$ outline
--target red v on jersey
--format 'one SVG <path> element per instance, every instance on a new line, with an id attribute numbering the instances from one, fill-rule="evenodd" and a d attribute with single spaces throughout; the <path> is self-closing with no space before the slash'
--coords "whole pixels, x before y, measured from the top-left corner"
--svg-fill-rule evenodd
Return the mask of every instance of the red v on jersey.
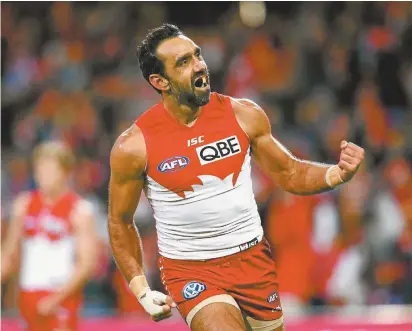
<path id="1" fill-rule="evenodd" d="M 68 235 L 72 235 L 73 230 L 72 225 L 70 220 L 70 216 L 75 206 L 79 199 L 79 196 L 72 192 L 68 192 L 54 204 L 48 207 L 44 202 L 41 193 L 38 191 L 33 191 L 31 195 L 31 199 L 27 209 L 24 228 L 26 237 L 30 237 L 41 234 L 44 234 L 48 236 L 50 240 L 58 240 Z"/>
<path id="2" fill-rule="evenodd" d="M 166 111 L 161 103 L 156 105 L 147 111 L 136 120 L 136 124 L 142 131 L 146 142 L 148 163 L 146 172 L 149 177 L 168 190 L 173 192 L 184 199 L 188 195 L 184 192 L 193 192 L 195 186 L 204 184 L 199 176 L 214 176 L 223 181 L 233 174 L 232 185 L 235 186 L 245 160 L 246 155 L 249 151 L 249 140 L 239 125 L 233 111 L 229 97 L 212 93 L 210 101 L 203 109 L 195 124 L 190 127 L 180 124 Z"/>

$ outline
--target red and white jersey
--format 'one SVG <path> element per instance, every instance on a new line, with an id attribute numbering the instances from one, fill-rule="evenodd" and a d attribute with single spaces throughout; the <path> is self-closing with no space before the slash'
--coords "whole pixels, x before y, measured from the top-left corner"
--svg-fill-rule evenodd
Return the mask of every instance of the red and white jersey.
<path id="1" fill-rule="evenodd" d="M 252 189 L 249 139 L 238 123 L 232 108 L 230 97 L 212 93 L 210 101 L 204 108 L 195 123 L 190 127 L 181 124 L 167 112 L 161 102 L 149 109 L 136 120 L 136 125 L 143 131 L 147 152 L 147 159 L 145 191 L 153 209 L 157 227 L 159 252 L 163 256 L 174 259 L 202 260 L 226 256 L 240 251 L 239 246 L 257 237 L 262 238 L 263 231 Z"/>
<path id="2" fill-rule="evenodd" d="M 24 233 L 22 241 L 22 260 L 20 276 L 20 286 L 23 291 L 50 290 L 54 290 L 61 286 L 70 279 L 74 271 L 75 255 L 75 244 L 74 240 L 73 229 L 70 218 L 73 211 L 80 199 L 75 193 L 68 192 L 52 205 L 48 206 L 43 200 L 41 193 L 37 191 L 33 191 L 28 203 L 24 225 Z"/>

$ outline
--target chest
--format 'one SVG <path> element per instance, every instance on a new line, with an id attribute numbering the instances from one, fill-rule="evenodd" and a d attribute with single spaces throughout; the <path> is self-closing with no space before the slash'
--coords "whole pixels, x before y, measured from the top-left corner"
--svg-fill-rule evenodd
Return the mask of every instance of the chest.
<path id="1" fill-rule="evenodd" d="M 36 212 L 28 212 L 24 222 L 24 234 L 26 238 L 29 238 L 37 236 L 46 236 L 49 240 L 53 241 L 57 241 L 62 239 L 72 234 L 72 227 L 69 219 L 69 215 L 66 217 L 59 216 L 51 210 L 47 208 L 42 208 Z"/>
<path id="2" fill-rule="evenodd" d="M 166 189 L 184 197 L 184 191 L 192 191 L 194 185 L 205 185 L 205 179 L 216 178 L 215 183 L 222 181 L 233 175 L 231 182 L 235 183 L 249 149 L 248 139 L 240 127 L 233 125 L 219 125 L 219 121 L 203 121 L 207 125 L 202 125 L 189 129 L 183 129 L 171 128 L 154 137 L 149 138 L 147 175 Z"/>
<path id="3" fill-rule="evenodd" d="M 208 128 L 189 130 L 175 130 L 169 134 L 156 137 L 150 146 L 149 157 L 150 166 L 155 168 L 162 173 L 176 172 L 190 165 L 193 167 L 200 167 L 210 165 L 217 163 L 221 166 L 227 165 L 234 156 L 245 153 L 248 147 L 248 143 L 244 140 L 241 132 L 228 128 L 221 127 L 215 128 Z M 227 162 L 222 162 L 225 158 Z"/>

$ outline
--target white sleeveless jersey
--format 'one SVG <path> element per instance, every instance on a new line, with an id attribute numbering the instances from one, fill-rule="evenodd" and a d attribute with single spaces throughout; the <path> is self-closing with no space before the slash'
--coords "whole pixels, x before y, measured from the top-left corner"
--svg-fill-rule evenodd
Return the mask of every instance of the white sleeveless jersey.
<path id="1" fill-rule="evenodd" d="M 78 196 L 72 193 L 68 193 L 52 206 L 47 206 L 43 203 L 41 195 L 38 191 L 33 191 L 29 202 L 24 223 L 24 234 L 22 242 L 22 256 L 20 276 L 20 286 L 23 291 L 56 290 L 68 281 L 71 277 L 74 271 L 75 257 L 75 245 L 72 226 L 70 220 L 70 216 L 76 204 L 79 200 Z"/>
<path id="2" fill-rule="evenodd" d="M 157 226 L 159 253 L 164 256 L 173 259 L 202 260 L 230 255 L 258 242 L 262 237 L 263 231 L 252 189 L 249 139 L 239 125 L 233 111 L 229 97 L 212 93 L 210 102 L 205 106 L 195 124 L 191 128 L 181 125 L 159 104 L 148 110 L 136 120 L 136 125 L 142 130 L 145 140 L 147 152 L 147 162 L 145 192 L 153 208 Z"/>

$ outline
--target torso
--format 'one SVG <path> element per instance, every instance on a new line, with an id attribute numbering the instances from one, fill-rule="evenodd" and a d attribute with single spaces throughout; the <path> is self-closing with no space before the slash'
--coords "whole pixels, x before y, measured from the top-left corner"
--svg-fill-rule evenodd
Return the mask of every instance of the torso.
<path id="1" fill-rule="evenodd" d="M 263 232 L 252 190 L 252 184 L 250 172 L 250 148 L 249 139 L 238 123 L 229 98 L 212 92 L 210 103 L 205 106 L 195 123 L 189 127 L 180 124 L 159 104 L 153 107 L 137 119 L 136 124 L 143 133 L 146 149 L 147 164 L 146 169 L 145 192 L 153 208 L 158 234 L 159 254 L 169 258 L 194 260 L 215 258 L 232 254 L 238 251 L 238 246 L 257 237 L 261 237 Z"/>
<path id="2" fill-rule="evenodd" d="M 79 200 L 78 196 L 72 192 L 68 192 L 61 197 L 52 205 L 47 205 L 44 200 L 40 192 L 34 190 L 30 195 L 25 214 L 22 244 L 22 261 L 20 277 L 20 285 L 21 289 L 26 291 L 47 290 L 53 290 L 59 287 L 67 281 L 71 276 L 74 270 L 75 248 L 73 229 L 71 218 L 72 213 Z"/>

